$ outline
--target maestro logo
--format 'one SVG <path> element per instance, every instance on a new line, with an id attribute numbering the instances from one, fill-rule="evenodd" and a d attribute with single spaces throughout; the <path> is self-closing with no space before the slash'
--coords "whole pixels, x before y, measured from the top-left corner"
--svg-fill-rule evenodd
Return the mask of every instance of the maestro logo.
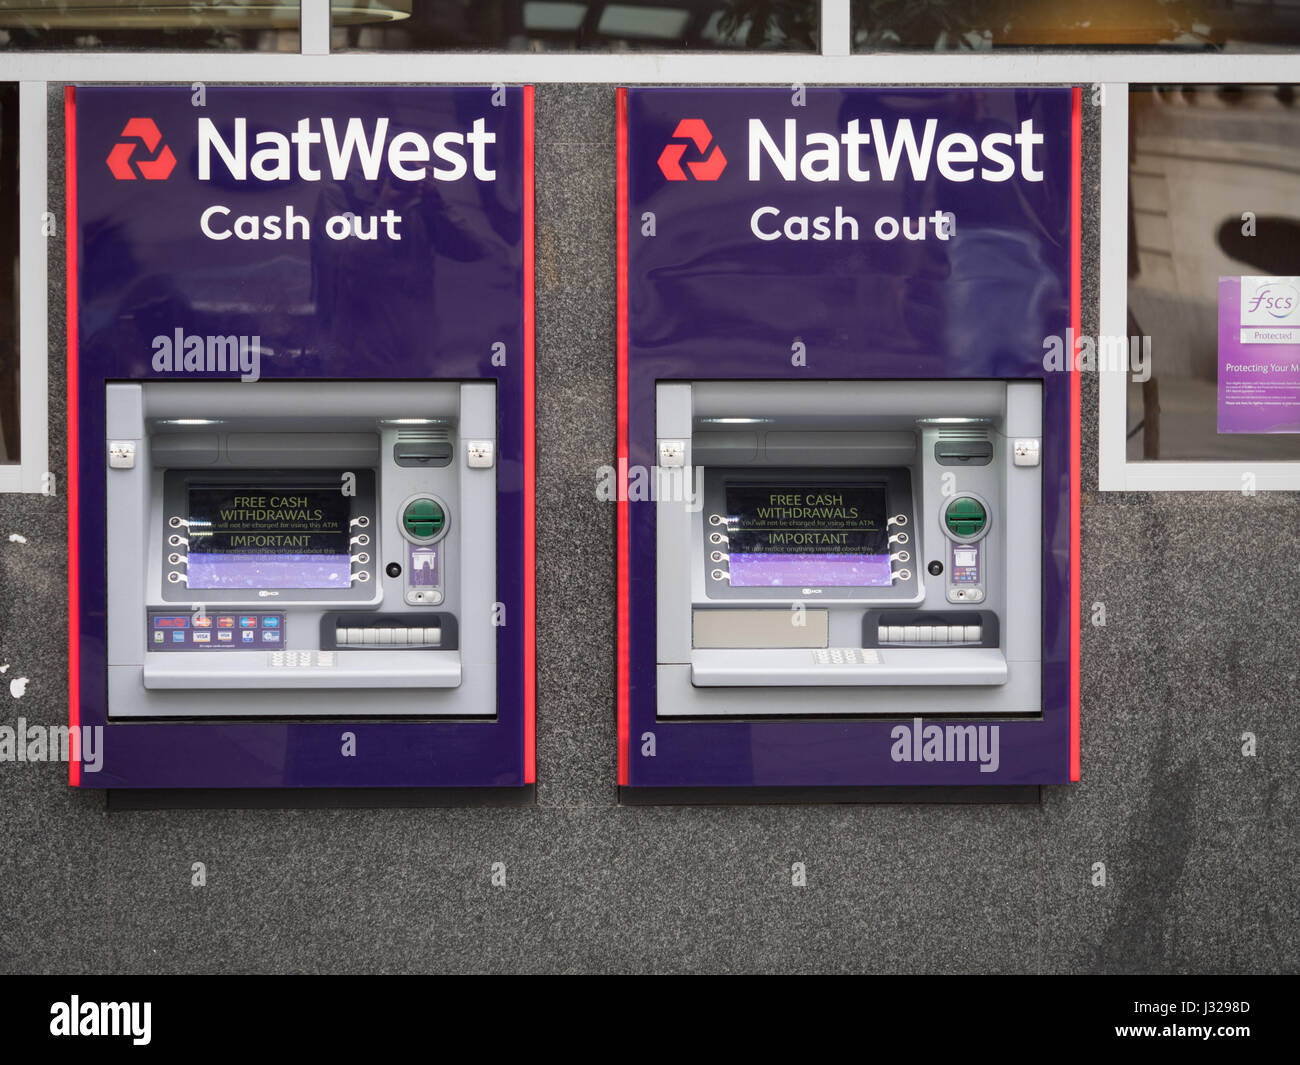
<path id="1" fill-rule="evenodd" d="M 716 181 L 727 165 L 727 160 L 720 147 L 714 142 L 710 129 L 702 119 L 693 118 L 680 120 L 669 143 L 658 158 L 658 166 L 668 181 L 685 181 L 688 177 L 681 163 L 689 147 L 693 146 L 699 159 L 687 161 L 685 166 L 696 181 Z"/>
<path id="2" fill-rule="evenodd" d="M 167 180 L 176 165 L 176 159 L 170 148 L 162 140 L 162 135 L 153 119 L 145 117 L 133 117 L 127 121 L 118 140 L 106 159 L 106 164 L 116 180 L 136 180 L 137 176 L 149 180 Z"/>

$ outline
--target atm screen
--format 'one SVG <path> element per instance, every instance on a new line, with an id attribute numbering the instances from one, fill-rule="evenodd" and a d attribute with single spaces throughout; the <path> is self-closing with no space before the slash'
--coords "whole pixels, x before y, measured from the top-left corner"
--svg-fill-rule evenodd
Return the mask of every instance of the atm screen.
<path id="1" fill-rule="evenodd" d="M 887 486 L 879 483 L 781 483 L 727 482 L 725 486 L 730 582 L 732 587 L 782 586 L 843 587 L 889 586 L 892 580 L 888 546 Z"/>
<path id="2" fill-rule="evenodd" d="M 206 485 L 192 482 L 188 488 L 188 588 L 193 589 L 322 589 L 348 588 L 351 581 L 350 537 L 352 500 L 337 487 L 297 487 L 288 481 L 271 485 Z"/>

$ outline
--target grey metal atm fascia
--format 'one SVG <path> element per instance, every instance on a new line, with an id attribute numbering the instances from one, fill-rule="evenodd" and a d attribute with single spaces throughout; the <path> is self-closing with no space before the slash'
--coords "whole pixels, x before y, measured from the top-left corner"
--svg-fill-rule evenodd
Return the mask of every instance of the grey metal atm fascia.
<path id="1" fill-rule="evenodd" d="M 684 444 L 681 469 L 659 469 L 656 480 L 658 713 L 665 717 L 930 714 L 1013 715 L 1042 713 L 1042 468 L 1014 466 L 1011 441 L 1042 438 L 1042 389 L 1040 381 L 929 380 L 925 381 L 752 382 L 744 381 L 660 382 L 656 392 L 657 455 L 665 444 Z M 722 466 L 824 468 L 902 466 L 910 470 L 915 511 L 914 554 L 921 591 L 903 601 L 927 609 L 955 609 L 946 599 L 946 574 L 934 577 L 925 569 L 933 552 L 949 550 L 941 518 L 950 489 L 998 500 L 985 551 L 987 594 L 979 606 L 1000 618 L 999 647 L 863 648 L 861 630 L 866 604 L 820 599 L 815 590 L 787 589 L 783 598 L 721 605 L 826 611 L 826 653 L 811 647 L 693 648 L 693 611 L 715 606 L 706 593 L 699 533 L 702 519 L 701 466 Z M 991 462 L 955 469 L 938 461 L 934 445 L 962 432 L 964 426 L 984 426 L 992 443 Z M 852 650 L 832 664 L 821 660 L 830 650 Z"/>
<path id="2" fill-rule="evenodd" d="M 492 382 L 209 382 L 110 383 L 106 388 L 106 441 L 135 444 L 135 462 L 131 469 L 106 468 L 109 718 L 493 717 L 496 713 L 496 631 L 491 621 L 496 578 L 496 468 L 469 468 L 463 446 L 449 466 L 433 470 L 399 466 L 392 451 L 406 421 L 446 424 L 458 439 L 497 440 L 496 387 Z M 193 465 L 194 453 L 209 453 L 200 436 L 221 433 L 227 444 L 210 469 L 348 468 L 369 462 L 375 470 L 375 545 L 378 575 L 364 600 L 278 597 L 221 602 L 219 610 L 291 610 L 282 654 L 272 650 L 148 653 L 143 622 L 149 608 L 178 609 L 163 593 L 163 480 L 167 463 Z M 402 611 L 401 580 L 386 576 L 383 564 L 407 550 L 398 530 L 400 502 L 416 491 L 431 491 L 453 508 L 444 553 L 445 597 L 439 608 L 458 616 L 457 649 L 355 650 L 320 652 L 320 620 L 329 609 Z M 150 449 L 154 438 L 165 438 L 156 459 Z M 176 438 L 194 435 L 192 447 Z"/>

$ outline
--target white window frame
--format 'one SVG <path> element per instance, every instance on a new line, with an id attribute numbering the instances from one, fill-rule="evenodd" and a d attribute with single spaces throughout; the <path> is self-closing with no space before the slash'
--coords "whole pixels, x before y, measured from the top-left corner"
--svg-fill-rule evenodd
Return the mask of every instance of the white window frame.
<path id="1" fill-rule="evenodd" d="M 1117 369 L 1099 371 L 1098 409 L 1098 484 L 1101 491 L 1292 491 L 1300 488 L 1300 461 L 1248 461 L 1130 460 L 1127 455 L 1127 372 Z M 1129 82 L 1106 85 L 1106 104 L 1101 115 L 1100 230 L 1102 237 L 1099 262 L 1099 334 L 1104 337 L 1127 337 L 1128 255 Z M 1204 63 L 1195 76 L 1169 80 L 1177 84 L 1273 84 L 1300 81 L 1300 61 L 1293 55 L 1289 77 L 1260 77 L 1257 73 L 1235 78 L 1219 73 L 1220 63 Z M 1143 77 L 1139 83 L 1165 83 L 1165 78 Z"/>
<path id="2" fill-rule="evenodd" d="M 47 87 L 44 81 L 20 80 L 18 105 L 19 209 L 18 345 L 20 461 L 0 464 L 0 492 L 42 493 L 58 488 L 48 480 L 48 401 L 47 238 L 44 232 L 47 182 Z"/>
<path id="3" fill-rule="evenodd" d="M 546 84 L 967 85 L 1106 85 L 1101 128 L 1101 233 L 1126 233 L 1128 84 L 1133 83 L 1292 83 L 1297 81 L 1297 53 L 1206 54 L 1202 53 L 851 53 L 850 0 L 822 0 L 821 54 L 763 53 L 329 53 L 329 0 L 302 0 L 300 53 L 160 53 L 54 52 L 0 53 L 0 81 L 20 81 L 20 199 L 24 226 L 20 240 L 20 345 L 22 452 L 18 466 L 0 466 L 0 491 L 40 491 L 47 463 L 47 261 L 38 221 L 45 209 L 45 83 L 131 82 L 136 83 Z M 1126 401 L 1124 373 L 1114 372 L 1099 375 L 1099 486 L 1104 490 L 1240 490 L 1247 472 L 1260 490 L 1300 488 L 1300 463 L 1128 462 L 1125 455 Z M 1104 335 L 1126 334 L 1127 241 L 1103 239 L 1097 251 L 1100 274 L 1099 331 Z"/>

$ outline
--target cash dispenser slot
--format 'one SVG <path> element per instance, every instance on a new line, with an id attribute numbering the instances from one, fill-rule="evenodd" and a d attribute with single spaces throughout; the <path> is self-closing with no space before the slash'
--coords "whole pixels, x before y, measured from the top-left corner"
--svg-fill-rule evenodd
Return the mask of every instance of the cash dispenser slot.
<path id="1" fill-rule="evenodd" d="M 407 651 L 421 649 L 455 650 L 458 646 L 456 617 L 448 613 L 420 614 L 391 614 L 327 613 L 321 620 L 320 640 L 322 648 L 351 651 L 362 649 L 395 650 Z"/>
<path id="2" fill-rule="evenodd" d="M 863 647 L 892 647 L 911 646 L 998 648 L 999 644 L 999 621 L 996 613 L 986 610 L 964 611 L 891 611 L 869 612 L 863 620 Z"/>

